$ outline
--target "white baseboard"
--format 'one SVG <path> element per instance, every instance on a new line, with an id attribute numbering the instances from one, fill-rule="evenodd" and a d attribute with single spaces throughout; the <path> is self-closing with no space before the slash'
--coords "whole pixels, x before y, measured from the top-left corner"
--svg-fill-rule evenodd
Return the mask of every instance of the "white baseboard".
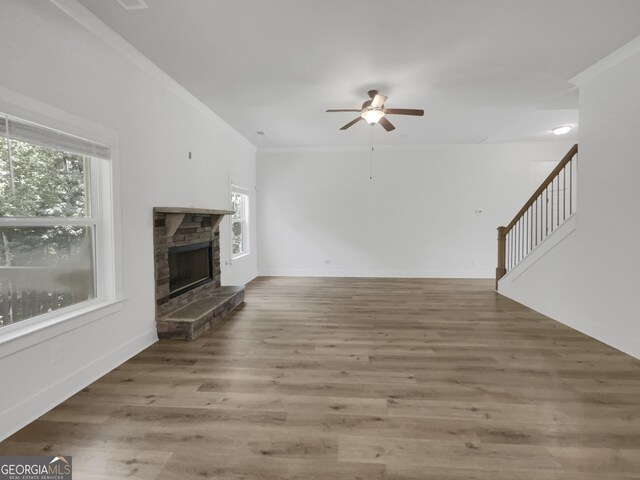
<path id="1" fill-rule="evenodd" d="M 0 414 L 0 441 L 5 439 L 92 383 L 157 341 L 157 334 L 154 328 L 79 369 L 50 386 L 44 389 L 10 409 L 6 410 Z"/>
<path id="2" fill-rule="evenodd" d="M 338 269 L 334 270 L 296 269 L 267 269 L 259 271 L 258 276 L 283 276 L 316 277 L 347 277 L 370 278 L 463 278 L 480 279 L 495 278 L 494 272 L 460 271 L 422 271 L 400 270 L 342 270 Z"/>

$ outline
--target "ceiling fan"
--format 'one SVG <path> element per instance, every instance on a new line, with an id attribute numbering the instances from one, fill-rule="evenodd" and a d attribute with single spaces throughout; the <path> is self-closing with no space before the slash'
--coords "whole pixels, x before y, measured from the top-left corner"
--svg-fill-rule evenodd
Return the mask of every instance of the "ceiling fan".
<path id="1" fill-rule="evenodd" d="M 340 130 L 346 130 L 363 119 L 370 125 L 374 125 L 379 122 L 386 131 L 391 131 L 396 128 L 385 116 L 389 114 L 420 116 L 424 116 L 424 110 L 418 109 L 402 109 L 384 108 L 384 103 L 388 97 L 379 94 L 377 90 L 369 90 L 368 94 L 370 98 L 363 103 L 361 109 L 330 109 L 326 112 L 357 112 L 361 113 L 358 117 L 340 128 Z"/>

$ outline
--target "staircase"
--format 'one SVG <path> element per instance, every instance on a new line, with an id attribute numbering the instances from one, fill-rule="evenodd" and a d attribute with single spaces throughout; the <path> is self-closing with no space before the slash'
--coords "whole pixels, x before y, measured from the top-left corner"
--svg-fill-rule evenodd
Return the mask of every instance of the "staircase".
<path id="1" fill-rule="evenodd" d="M 578 151 L 577 143 L 568 152 L 519 211 L 508 225 L 498 227 L 498 265 L 496 269 L 496 291 L 498 288 L 498 281 L 521 262 L 576 211 L 576 182 Z"/>

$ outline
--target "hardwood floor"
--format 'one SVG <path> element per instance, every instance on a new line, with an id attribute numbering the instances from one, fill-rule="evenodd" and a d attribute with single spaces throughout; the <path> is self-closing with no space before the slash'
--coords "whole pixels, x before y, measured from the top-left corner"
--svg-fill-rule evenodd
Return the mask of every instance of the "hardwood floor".
<path id="1" fill-rule="evenodd" d="M 494 293 L 492 280 L 261 278 L 248 285 L 246 296 L 247 306 L 193 343 L 160 341 L 1 444 L 0 454 L 72 454 L 76 479 L 254 479 L 355 480 L 400 479 L 583 480 L 640 479 L 640 362 Z"/>

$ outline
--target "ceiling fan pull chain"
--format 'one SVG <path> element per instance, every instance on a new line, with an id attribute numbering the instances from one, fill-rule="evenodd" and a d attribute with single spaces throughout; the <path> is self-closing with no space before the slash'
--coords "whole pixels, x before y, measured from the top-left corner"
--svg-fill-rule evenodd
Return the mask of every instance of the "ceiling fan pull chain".
<path id="1" fill-rule="evenodd" d="M 372 164 L 373 154 L 374 148 L 372 142 L 373 132 L 373 128 L 371 128 L 370 131 L 370 180 L 374 179 L 373 178 Z"/>
<path id="2" fill-rule="evenodd" d="M 373 178 L 372 165 L 372 161 L 373 153 L 374 149 L 372 145 L 370 155 L 370 180 L 374 179 Z"/>

